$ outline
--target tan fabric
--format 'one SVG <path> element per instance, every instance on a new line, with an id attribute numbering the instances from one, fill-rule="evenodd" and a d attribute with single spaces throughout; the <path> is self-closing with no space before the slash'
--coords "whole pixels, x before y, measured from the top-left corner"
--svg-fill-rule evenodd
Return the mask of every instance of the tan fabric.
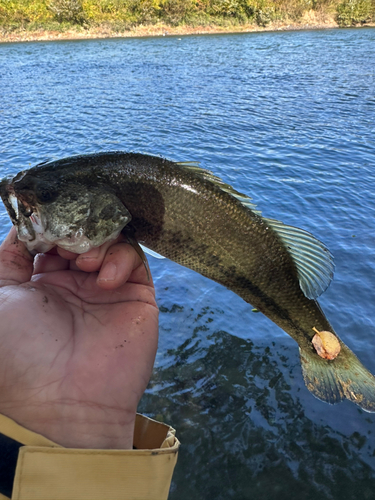
<path id="1" fill-rule="evenodd" d="M 137 414 L 134 437 L 135 450 L 102 450 L 68 449 L 56 445 L 42 436 L 28 431 L 6 417 L 0 415 L 0 432 L 27 445 L 20 448 L 15 478 L 12 499 L 21 500 L 167 500 L 172 476 L 177 459 L 179 444 L 173 428 Z M 0 494 L 0 499 L 5 497 Z"/>
<path id="2" fill-rule="evenodd" d="M 37 446 L 60 446 L 41 435 L 27 429 L 18 424 L 11 419 L 5 416 L 0 414 L 0 432 L 5 435 L 21 443 L 26 445 Z"/>

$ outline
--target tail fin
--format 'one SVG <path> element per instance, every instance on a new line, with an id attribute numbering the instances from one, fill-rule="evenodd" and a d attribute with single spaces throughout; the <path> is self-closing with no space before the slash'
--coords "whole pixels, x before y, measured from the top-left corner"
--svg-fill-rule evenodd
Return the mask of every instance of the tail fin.
<path id="1" fill-rule="evenodd" d="M 333 360 L 322 359 L 313 349 L 305 348 L 300 348 L 300 355 L 304 380 L 307 387 L 315 397 L 323 401 L 331 404 L 335 404 L 340 402 L 346 398 L 359 406 L 364 410 L 368 412 L 375 412 L 375 377 L 365 368 L 354 354 L 345 344 L 340 341 L 341 349 L 340 354 Z"/>

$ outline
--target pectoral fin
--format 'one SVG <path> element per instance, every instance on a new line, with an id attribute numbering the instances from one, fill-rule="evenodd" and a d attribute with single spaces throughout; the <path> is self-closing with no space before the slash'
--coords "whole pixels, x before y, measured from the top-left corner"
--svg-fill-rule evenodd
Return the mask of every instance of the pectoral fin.
<path id="1" fill-rule="evenodd" d="M 130 230 L 126 231 L 126 229 L 123 233 L 127 239 L 127 241 L 135 250 L 142 260 L 143 263 L 145 267 L 148 281 L 150 281 L 150 270 L 148 262 L 145 254 L 143 250 L 141 245 L 139 244 Z"/>
<path id="2" fill-rule="evenodd" d="M 144 252 L 144 253 L 149 255 L 155 258 L 160 259 L 165 259 L 165 257 L 152 250 L 141 244 L 139 244 L 139 245 Z"/>

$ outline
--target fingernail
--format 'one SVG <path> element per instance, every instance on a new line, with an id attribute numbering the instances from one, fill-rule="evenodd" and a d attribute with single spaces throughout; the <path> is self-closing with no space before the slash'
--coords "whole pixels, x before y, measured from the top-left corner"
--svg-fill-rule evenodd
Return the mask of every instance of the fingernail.
<path id="1" fill-rule="evenodd" d="M 99 274 L 98 281 L 101 282 L 110 281 L 114 281 L 116 277 L 117 271 L 117 267 L 114 263 L 110 262 L 108 262 L 100 272 Z"/>

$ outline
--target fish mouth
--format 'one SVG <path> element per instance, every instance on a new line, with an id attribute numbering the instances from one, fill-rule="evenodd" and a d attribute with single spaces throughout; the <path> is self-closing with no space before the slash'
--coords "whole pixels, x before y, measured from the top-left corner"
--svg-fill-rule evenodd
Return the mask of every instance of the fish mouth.
<path id="1" fill-rule="evenodd" d="M 35 194 L 29 190 L 18 191 L 13 182 L 7 180 L 3 180 L 0 187 L 2 199 L 10 217 L 17 230 L 19 240 L 25 243 L 31 253 L 36 253 L 36 251 L 47 251 L 54 245 L 44 242 L 42 236 L 45 230 L 44 224 L 35 201 Z"/>
<path id="2" fill-rule="evenodd" d="M 8 200 L 13 210 L 16 217 L 17 222 L 21 216 L 28 218 L 37 210 L 35 202 L 35 195 L 30 192 L 17 192 L 13 184 L 8 184 L 5 189 L 6 189 Z"/>
<path id="3" fill-rule="evenodd" d="M 28 218 L 34 213 L 38 211 L 38 200 L 36 194 L 37 183 L 33 176 L 28 176 L 26 171 L 21 171 L 13 178 L 2 179 L 0 189 L 4 204 L 7 198 L 15 214 L 17 219 L 22 216 Z"/>

